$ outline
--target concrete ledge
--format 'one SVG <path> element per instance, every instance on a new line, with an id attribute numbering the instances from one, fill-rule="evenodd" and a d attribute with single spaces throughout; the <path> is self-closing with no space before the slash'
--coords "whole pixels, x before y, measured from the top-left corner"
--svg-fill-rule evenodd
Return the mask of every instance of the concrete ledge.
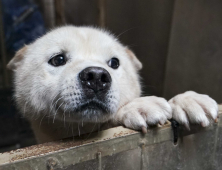
<path id="1" fill-rule="evenodd" d="M 150 129 L 146 135 L 144 135 L 139 132 L 122 127 L 121 126 L 79 137 L 71 138 L 60 141 L 53 142 L 37 145 L 0 154 L 0 170 L 23 170 L 30 169 L 41 170 L 56 169 L 60 170 L 64 169 L 68 170 L 75 169 L 111 169 L 128 169 L 152 169 L 190 169 L 202 169 L 222 169 L 222 140 L 222 119 L 220 116 L 218 123 L 212 123 L 212 125 L 206 128 L 195 125 L 191 126 L 191 130 L 189 131 L 181 127 L 179 130 L 179 140 L 177 145 L 174 145 L 173 140 L 173 133 L 170 124 Z M 222 112 L 222 106 L 220 106 L 220 112 Z"/>

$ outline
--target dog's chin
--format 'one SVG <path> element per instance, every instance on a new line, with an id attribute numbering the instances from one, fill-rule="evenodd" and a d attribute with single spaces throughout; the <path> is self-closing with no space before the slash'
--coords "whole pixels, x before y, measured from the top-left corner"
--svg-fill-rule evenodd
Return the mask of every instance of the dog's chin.
<path id="1" fill-rule="evenodd" d="M 91 100 L 83 102 L 82 103 L 78 105 L 75 109 L 76 112 L 83 112 L 92 110 L 93 111 L 104 112 L 102 113 L 106 114 L 111 112 L 106 103 L 102 102 L 98 100 Z"/>
<path id="2" fill-rule="evenodd" d="M 84 101 L 79 104 L 74 108 L 70 111 L 71 117 L 70 115 L 69 120 L 66 119 L 67 121 L 82 122 L 82 121 L 87 122 L 104 122 L 110 119 L 111 116 L 113 112 L 112 111 L 108 106 L 109 105 L 105 103 L 98 100 L 87 100 L 89 101 Z"/>

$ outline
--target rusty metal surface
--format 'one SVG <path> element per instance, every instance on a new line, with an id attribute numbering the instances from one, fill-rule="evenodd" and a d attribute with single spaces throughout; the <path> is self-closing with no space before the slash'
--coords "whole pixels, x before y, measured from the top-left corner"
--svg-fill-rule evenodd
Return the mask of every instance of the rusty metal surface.
<path id="1" fill-rule="evenodd" d="M 156 170 L 161 168 L 168 169 L 215 169 L 222 168 L 222 156 L 219 151 L 222 151 L 222 135 L 221 131 L 222 123 L 222 118 L 220 118 L 218 124 L 214 123 L 207 128 L 202 128 L 198 126 L 192 126 L 190 132 L 182 128 L 180 130 L 180 138 L 177 145 L 173 145 L 173 134 L 170 124 L 166 124 L 165 126 L 150 129 L 146 135 L 143 135 L 139 132 L 124 128 L 125 127 L 117 127 L 91 134 L 90 137 L 88 136 L 77 137 L 61 141 L 53 142 L 37 145 L 0 154 L 0 170 L 28 170 L 32 169 L 37 170 L 41 170 L 58 169 L 56 170 L 87 169 L 109 170 L 118 169 L 147 169 L 147 168 Z"/>

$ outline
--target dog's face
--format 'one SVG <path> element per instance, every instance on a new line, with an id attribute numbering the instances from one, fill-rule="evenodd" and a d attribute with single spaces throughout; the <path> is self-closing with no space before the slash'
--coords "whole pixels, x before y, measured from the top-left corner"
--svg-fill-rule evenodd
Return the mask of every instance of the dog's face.
<path id="1" fill-rule="evenodd" d="M 137 72 L 142 66 L 132 52 L 122 45 L 111 35 L 103 31 L 97 29 L 85 27 L 75 27 L 70 26 L 59 28 L 50 32 L 33 43 L 20 49 L 14 58 L 9 62 L 8 67 L 15 71 L 15 98 L 20 111 L 28 117 L 37 116 L 41 117 L 48 116 L 54 119 L 61 119 L 67 121 L 103 122 L 109 119 L 124 105 L 133 99 L 140 96 L 141 91 Z"/>

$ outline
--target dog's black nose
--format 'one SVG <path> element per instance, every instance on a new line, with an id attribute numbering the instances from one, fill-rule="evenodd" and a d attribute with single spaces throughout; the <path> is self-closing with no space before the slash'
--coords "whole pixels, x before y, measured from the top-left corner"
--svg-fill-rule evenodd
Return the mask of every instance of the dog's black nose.
<path id="1" fill-rule="evenodd" d="M 105 91 L 109 89 L 111 85 L 111 77 L 108 71 L 100 67 L 88 67 L 80 72 L 79 75 L 80 81 L 84 88 L 91 89 L 96 93 L 100 91 Z"/>

